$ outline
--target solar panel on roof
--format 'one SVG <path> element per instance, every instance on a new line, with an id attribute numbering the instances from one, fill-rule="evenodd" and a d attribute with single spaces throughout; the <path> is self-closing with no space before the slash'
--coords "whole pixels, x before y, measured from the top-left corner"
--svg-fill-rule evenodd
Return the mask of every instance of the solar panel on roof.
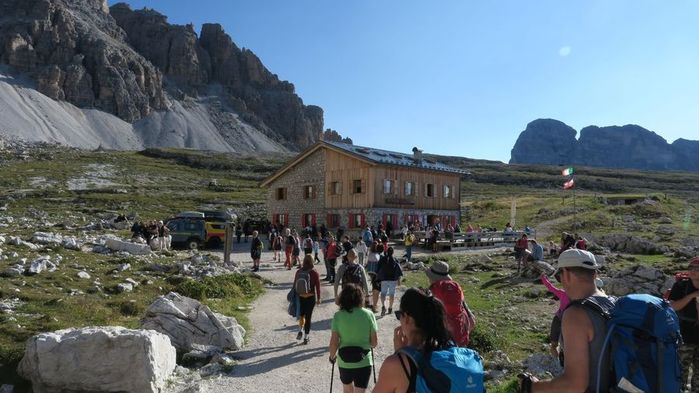
<path id="1" fill-rule="evenodd" d="M 390 153 L 389 154 L 390 156 L 394 158 L 401 159 L 403 159 L 403 156 L 398 154 Z"/>
<path id="2" fill-rule="evenodd" d="M 367 150 L 362 148 L 355 148 L 354 150 L 359 153 L 367 155 L 371 153 Z"/>
<path id="3" fill-rule="evenodd" d="M 375 151 L 374 154 L 382 157 L 386 157 L 386 154 L 381 152 Z"/>

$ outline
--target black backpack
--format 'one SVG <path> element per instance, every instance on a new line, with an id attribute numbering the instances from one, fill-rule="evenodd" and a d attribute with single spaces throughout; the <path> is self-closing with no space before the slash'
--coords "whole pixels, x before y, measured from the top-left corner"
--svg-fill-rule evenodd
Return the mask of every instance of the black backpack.
<path id="1" fill-rule="evenodd" d="M 342 283 L 343 287 L 349 284 L 356 284 L 362 287 L 363 285 L 362 274 L 363 276 L 363 270 L 361 266 L 357 264 L 353 263 L 354 264 L 348 264 L 345 266 L 345 270 L 342 277 Z"/>

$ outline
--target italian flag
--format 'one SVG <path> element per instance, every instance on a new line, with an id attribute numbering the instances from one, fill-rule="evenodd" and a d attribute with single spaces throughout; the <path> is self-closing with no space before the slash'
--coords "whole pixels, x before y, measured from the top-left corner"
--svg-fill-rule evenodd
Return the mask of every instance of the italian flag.
<path id="1" fill-rule="evenodd" d="M 571 179 L 563 184 L 563 189 L 570 189 L 574 187 L 574 180 L 572 177 Z"/>
<path id="2" fill-rule="evenodd" d="M 569 167 L 562 170 L 562 176 L 569 176 L 573 174 L 574 174 L 574 169 L 573 167 Z"/>

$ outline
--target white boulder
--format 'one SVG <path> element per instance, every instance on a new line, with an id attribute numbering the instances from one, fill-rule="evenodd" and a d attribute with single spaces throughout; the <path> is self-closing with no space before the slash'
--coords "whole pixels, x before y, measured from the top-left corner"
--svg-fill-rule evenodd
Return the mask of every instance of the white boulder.
<path id="1" fill-rule="evenodd" d="M 176 352 L 167 336 L 153 331 L 128 329 L 120 327 L 87 327 L 89 328 L 70 329 L 36 335 L 27 341 L 25 354 L 18 367 L 18 374 L 31 381 L 34 393 L 56 393 L 70 391 L 118 392 L 136 392 L 153 393 L 160 392 L 176 365 Z"/>
<path id="2" fill-rule="evenodd" d="M 88 272 L 83 271 L 81 271 L 77 273 L 77 276 L 82 279 L 90 279 L 91 277 Z"/>
<path id="3" fill-rule="evenodd" d="M 114 251 L 125 251 L 133 255 L 148 255 L 151 253 L 151 249 L 146 245 L 128 242 L 111 238 L 107 238 L 105 244 L 106 247 Z"/>
<path id="4" fill-rule="evenodd" d="M 238 324 L 235 318 L 212 312 L 208 307 L 193 299 L 172 292 L 160 297 L 150 305 L 146 312 L 146 316 L 141 322 L 141 328 L 156 330 L 169 336 L 173 345 L 180 351 L 187 352 L 192 350 L 194 344 L 213 346 L 228 350 L 237 350 L 242 348 L 245 331 L 243 327 Z"/>

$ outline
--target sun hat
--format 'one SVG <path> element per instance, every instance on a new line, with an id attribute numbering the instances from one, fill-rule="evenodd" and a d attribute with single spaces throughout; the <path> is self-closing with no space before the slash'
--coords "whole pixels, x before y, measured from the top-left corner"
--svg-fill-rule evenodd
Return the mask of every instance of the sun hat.
<path id="1" fill-rule="evenodd" d="M 451 276 L 449 274 L 449 266 L 447 262 L 441 261 L 437 261 L 432 263 L 430 267 L 426 267 L 425 270 L 426 274 L 431 281 L 436 281 L 445 279 L 452 280 Z"/>

